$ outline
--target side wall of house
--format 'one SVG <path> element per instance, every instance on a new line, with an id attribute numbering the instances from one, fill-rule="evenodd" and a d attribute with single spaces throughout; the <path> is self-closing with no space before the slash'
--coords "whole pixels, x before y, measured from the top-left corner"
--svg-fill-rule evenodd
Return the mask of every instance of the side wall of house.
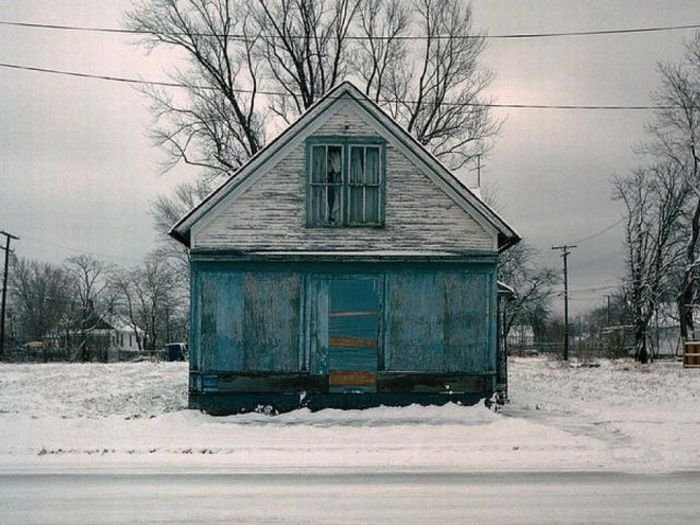
<path id="1" fill-rule="evenodd" d="M 427 176 L 398 146 L 396 140 L 386 136 L 385 226 L 378 228 L 348 228 L 306 227 L 306 187 L 307 181 L 305 137 L 301 135 L 278 160 L 273 158 L 261 171 L 259 180 L 229 203 L 224 200 L 202 226 L 193 230 L 192 247 L 195 251 L 220 250 L 237 250 L 241 251 L 292 250 L 418 251 L 422 252 L 437 251 L 464 252 L 496 249 L 495 233 L 486 229 L 473 218 Z M 327 121 L 312 133 L 316 137 L 381 136 L 381 130 L 355 105 L 348 101 L 333 108 Z"/>
<path id="2" fill-rule="evenodd" d="M 328 334 L 317 328 L 320 316 L 312 310 L 329 301 L 319 295 L 329 288 L 316 285 L 338 279 L 369 277 L 381 284 L 376 376 L 376 393 L 470 393 L 480 397 L 491 394 L 495 387 L 496 351 L 496 284 L 494 263 L 467 264 L 345 263 L 329 264 L 192 262 L 192 312 L 190 344 L 191 391 L 198 393 L 327 393 L 329 389 L 327 364 Z"/>

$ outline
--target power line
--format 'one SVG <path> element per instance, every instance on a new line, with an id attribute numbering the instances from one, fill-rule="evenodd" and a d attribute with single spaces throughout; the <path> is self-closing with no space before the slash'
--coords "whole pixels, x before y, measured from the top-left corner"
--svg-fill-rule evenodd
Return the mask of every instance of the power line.
<path id="1" fill-rule="evenodd" d="M 582 105 L 524 104 L 490 103 L 483 103 L 467 102 L 463 103 L 445 102 L 442 105 L 456 107 L 483 107 L 507 109 L 531 109 L 554 110 L 644 110 L 681 109 L 681 106 L 645 105 Z M 4 68 L 75 77 L 123 83 L 179 88 L 183 88 L 207 90 L 218 90 L 218 88 L 211 86 L 190 85 L 181 83 L 160 81 L 153 81 L 124 77 L 86 73 L 5 63 L 0 63 L 0 67 Z M 235 88 L 231 90 L 236 93 L 291 97 L 289 93 L 283 92 L 260 90 L 255 90 Z M 382 99 L 382 103 L 395 103 L 416 104 L 415 100 Z"/>
<path id="2" fill-rule="evenodd" d="M 448 39 L 452 38 L 463 39 L 531 39 L 588 36 L 623 35 L 700 29 L 700 24 L 686 24 L 680 25 L 660 26 L 579 31 L 528 33 L 444 35 L 400 35 L 392 36 L 346 35 L 346 40 L 405 40 Z M 163 35 L 167 36 L 210 37 L 252 41 L 259 36 L 266 38 L 278 39 L 283 38 L 278 35 L 252 35 L 230 33 L 170 32 L 158 33 L 151 31 L 120 28 L 81 26 L 37 23 L 17 21 L 0 21 L 0 25 L 37 29 L 45 29 L 78 32 L 107 33 L 152 36 Z M 296 39 L 309 39 L 307 35 L 289 35 L 284 38 Z"/>
<path id="3" fill-rule="evenodd" d="M 618 288 L 623 285 L 621 282 L 616 284 L 610 285 L 600 286 L 588 288 L 584 288 L 572 289 L 568 290 L 570 293 L 575 292 L 573 293 L 586 292 L 592 292 L 605 290 Z"/>
<path id="4" fill-rule="evenodd" d="M 609 231 L 619 224 L 625 220 L 625 217 L 623 217 L 613 223 L 594 233 L 581 239 L 574 241 L 574 244 L 579 244 L 585 242 L 605 233 Z"/>
<path id="5" fill-rule="evenodd" d="M 23 236 L 24 240 L 66 250 L 75 253 L 85 255 L 90 255 L 95 257 L 107 259 L 116 262 L 142 263 L 142 260 L 130 257 L 118 256 L 97 252 L 84 250 L 77 248 L 29 237 Z"/>

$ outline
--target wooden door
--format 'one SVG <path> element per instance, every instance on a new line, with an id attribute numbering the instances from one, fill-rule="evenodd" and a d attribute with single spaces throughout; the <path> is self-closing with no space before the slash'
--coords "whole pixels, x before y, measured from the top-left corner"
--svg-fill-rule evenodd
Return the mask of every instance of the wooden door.
<path id="1" fill-rule="evenodd" d="M 329 283 L 328 336 L 327 366 L 329 377 L 329 391 L 334 392 L 375 392 L 378 361 L 378 352 L 380 301 L 380 279 L 376 277 L 331 279 Z"/>

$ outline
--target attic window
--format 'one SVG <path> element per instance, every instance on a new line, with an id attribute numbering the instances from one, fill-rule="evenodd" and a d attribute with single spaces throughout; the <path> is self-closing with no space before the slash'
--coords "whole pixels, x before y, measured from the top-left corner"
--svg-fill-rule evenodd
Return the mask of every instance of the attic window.
<path id="1" fill-rule="evenodd" d="M 307 158 L 309 186 L 307 204 L 307 225 L 312 226 L 379 226 L 383 224 L 384 159 L 385 151 L 384 140 L 378 137 L 326 138 L 315 137 L 307 142 Z"/>

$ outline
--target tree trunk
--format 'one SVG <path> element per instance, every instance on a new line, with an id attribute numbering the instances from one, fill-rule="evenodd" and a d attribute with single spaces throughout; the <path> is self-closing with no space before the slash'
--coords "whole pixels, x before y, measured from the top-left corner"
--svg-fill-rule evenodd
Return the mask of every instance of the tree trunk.
<path id="1" fill-rule="evenodd" d="M 683 340 L 687 340 L 690 334 L 694 332 L 694 328 L 692 310 L 692 306 L 695 296 L 696 284 L 694 278 L 696 270 L 696 264 L 695 257 L 697 244 L 700 239 L 700 198 L 697 202 L 691 222 L 691 232 L 686 251 L 686 267 L 683 273 L 683 277 L 679 295 L 679 308 L 681 336 Z"/>
<path id="2" fill-rule="evenodd" d="M 641 322 L 637 322 L 635 325 L 635 360 L 643 364 L 649 363 L 649 356 L 646 341 L 646 328 L 645 324 Z"/>

